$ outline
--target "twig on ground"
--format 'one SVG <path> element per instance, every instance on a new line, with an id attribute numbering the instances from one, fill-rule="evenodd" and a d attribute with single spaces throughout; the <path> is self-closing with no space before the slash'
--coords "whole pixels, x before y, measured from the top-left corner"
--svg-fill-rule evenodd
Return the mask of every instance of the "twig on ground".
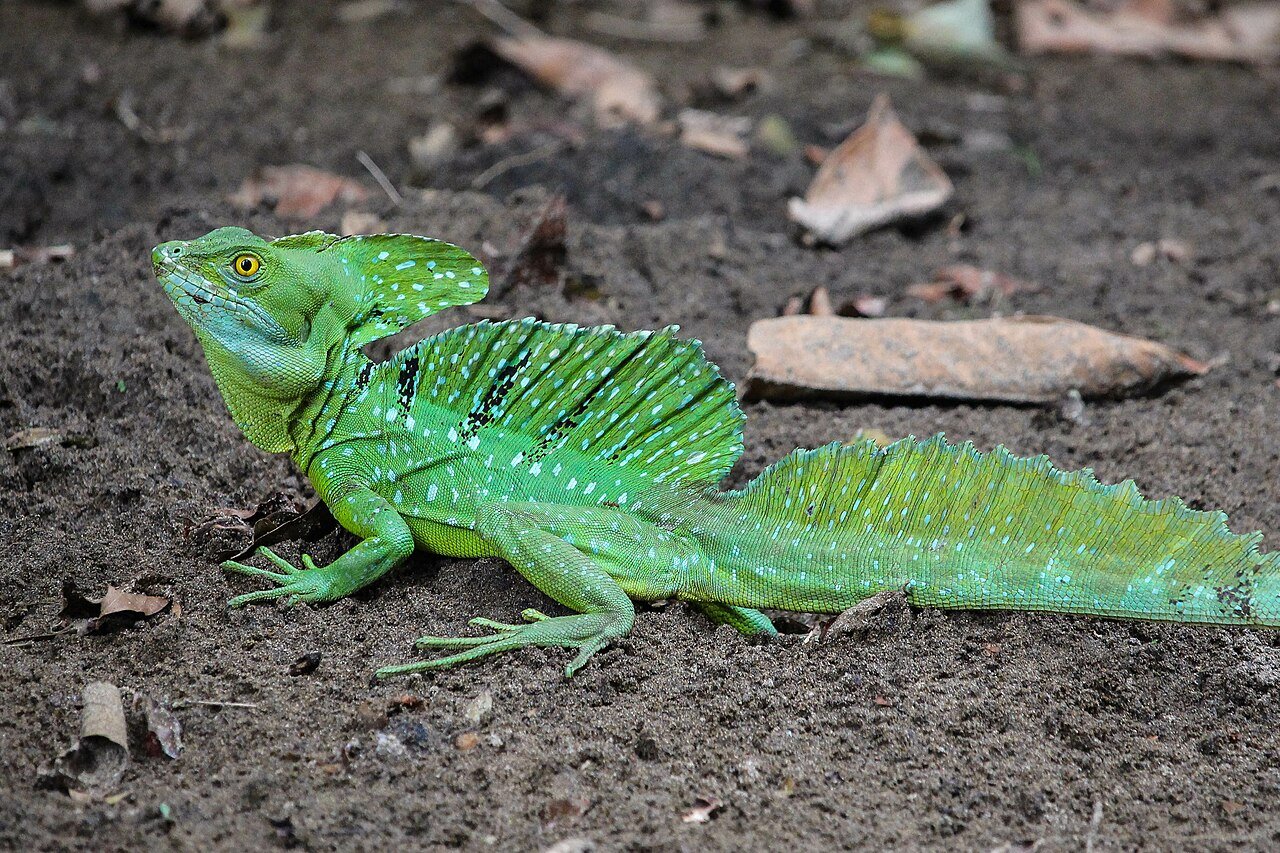
<path id="1" fill-rule="evenodd" d="M 383 172 L 365 151 L 359 150 L 356 154 L 357 159 L 371 175 L 395 205 L 400 206 L 403 202 L 403 197 Z"/>
<path id="2" fill-rule="evenodd" d="M 533 163 L 557 153 L 564 144 L 563 140 L 556 140 L 532 150 L 505 158 L 495 163 L 477 176 L 471 183 L 471 188 L 476 189 L 482 188 L 495 178 L 515 168 Z"/>

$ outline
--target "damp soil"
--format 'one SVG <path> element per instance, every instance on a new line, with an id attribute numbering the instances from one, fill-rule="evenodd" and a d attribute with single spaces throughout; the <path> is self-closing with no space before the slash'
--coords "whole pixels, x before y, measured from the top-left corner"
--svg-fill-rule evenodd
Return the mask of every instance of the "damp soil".
<path id="1" fill-rule="evenodd" d="M 1280 841 L 1280 634 L 1038 615 L 919 611 L 874 619 L 861 635 L 805 644 L 802 631 L 752 643 L 679 604 L 642 608 L 634 633 L 566 682 L 564 651 L 531 649 L 438 674 L 376 684 L 376 665 L 413 659 L 413 637 L 461 632 L 475 615 L 512 622 L 523 607 L 556 608 L 503 562 L 419 556 L 360 595 L 329 606 L 225 608 L 226 599 L 256 584 L 218 571 L 217 556 L 246 538 L 199 522 L 307 487 L 287 460 L 254 450 L 229 420 L 194 339 L 149 274 L 148 247 L 234 222 L 268 234 L 339 226 L 338 209 L 301 223 L 232 208 L 225 198 L 258 165 L 303 162 L 366 180 L 354 153 L 365 150 L 407 194 L 399 206 L 377 194 L 367 206 L 395 230 L 438 235 L 472 248 L 500 269 L 553 192 L 568 198 L 567 288 L 528 281 L 487 302 L 485 313 L 643 328 L 678 323 L 739 383 L 749 366 L 746 327 L 822 282 L 839 302 L 862 293 L 886 297 L 892 316 L 973 317 L 1015 311 L 1055 314 L 1165 341 L 1217 366 L 1206 376 L 1146 398 L 1088 402 L 1083 423 L 1032 407 L 911 404 L 752 404 L 738 485 L 785 452 L 876 429 L 893 436 L 937 433 L 1095 469 L 1106 482 L 1134 477 L 1146 493 L 1228 511 L 1236 530 L 1268 530 L 1267 547 L 1280 547 L 1280 391 L 1275 387 L 1280 299 L 1280 76 L 1232 66 L 1037 59 L 1021 87 L 978 75 L 910 82 L 866 77 L 811 23 L 732 13 L 697 47 L 598 40 L 658 74 L 670 98 L 756 119 L 780 114 L 803 142 L 831 146 L 857 123 L 877 91 L 886 91 L 957 184 L 947 215 L 910 228 L 882 230 L 839 250 L 805 247 L 784 220 L 785 198 L 803 190 L 813 170 L 798 153 L 726 160 L 689 150 L 659 130 L 596 130 L 584 113 L 502 69 L 467 67 L 457 83 L 458 54 L 490 30 L 459 5 L 422 3 L 366 24 L 339 24 L 329 3 L 278 3 L 266 48 L 246 53 L 89 20 L 68 3 L 2 2 L 0 15 L 0 246 L 74 245 L 72 260 L 24 265 L 0 280 L 0 431 L 52 428 L 68 440 L 0 454 L 0 846 L 19 849 L 441 848 L 535 850 L 574 840 L 604 849 L 1265 849 Z M 178 705 L 186 749 L 175 761 L 139 749 L 114 798 L 76 798 L 41 785 L 38 770 L 76 735 L 82 686 L 99 679 Z M 108 585 L 175 597 L 182 609 L 106 635 L 55 635 L 64 580 L 99 594 Z M 951 262 L 976 263 L 1044 286 L 997 304 L 924 306 L 901 291 Z M 496 108 L 508 112 L 509 138 L 467 146 L 427 171 L 413 166 L 405 143 L 440 119 L 474 127 Z M 701 82 L 718 65 L 769 66 L 774 85 L 732 103 L 709 99 Z M 1192 258 L 1134 266 L 1132 248 L 1162 237 L 1187 241 Z M 282 553 L 331 560 L 351 543 L 334 533 Z M 576 34 L 583 6 L 552 12 L 551 30 Z M 702 797 L 723 803 L 704 824 L 682 820 Z M 475 317 L 455 309 L 409 336 Z M 291 663 L 318 652 L 315 671 L 291 676 Z M 467 712 L 486 690 L 493 708 L 476 722 Z M 121 102 L 139 116 L 143 133 L 119 120 Z M 971 144 L 1005 134 L 1014 148 Z"/>

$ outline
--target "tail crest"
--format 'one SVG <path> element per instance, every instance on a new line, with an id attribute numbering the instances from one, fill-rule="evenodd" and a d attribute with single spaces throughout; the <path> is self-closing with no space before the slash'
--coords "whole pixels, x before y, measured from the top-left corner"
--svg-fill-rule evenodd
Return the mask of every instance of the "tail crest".
<path id="1" fill-rule="evenodd" d="M 1225 513 L 1192 510 L 1180 499 L 1144 500 L 1132 480 L 1105 486 L 1088 470 L 1061 472 L 1044 456 L 1019 458 L 1002 447 L 982 454 L 970 442 L 953 446 L 940 433 L 922 442 L 909 437 L 881 450 L 871 441 L 792 452 L 742 489 L 712 496 L 693 533 L 707 553 L 741 578 L 768 577 L 772 583 L 746 581 L 753 598 L 732 604 L 833 611 L 880 590 L 905 587 L 914 603 L 957 608 L 1042 610 L 1185 622 L 1280 625 L 1280 552 L 1260 553 L 1261 534 L 1236 535 L 1228 529 Z"/>

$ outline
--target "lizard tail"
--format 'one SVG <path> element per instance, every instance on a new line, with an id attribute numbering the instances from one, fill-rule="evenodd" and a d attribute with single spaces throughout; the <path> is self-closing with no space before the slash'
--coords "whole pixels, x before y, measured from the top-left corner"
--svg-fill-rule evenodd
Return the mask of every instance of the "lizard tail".
<path id="1" fill-rule="evenodd" d="M 1260 552 L 1261 534 L 1234 535 L 1223 513 L 1191 510 L 1180 498 L 1146 501 L 1130 479 L 1116 485 L 1099 484 L 1090 471 L 1061 472 L 1046 457 L 1018 458 L 1002 447 L 981 454 L 970 443 L 952 445 L 940 434 L 922 442 L 910 437 L 881 450 L 871 441 L 793 452 L 739 491 L 712 494 L 682 525 L 714 565 L 688 595 L 740 606 L 835 613 L 880 590 L 904 589 L 912 603 L 951 608 L 1038 610 L 1209 624 L 1280 626 L 1280 552 Z"/>

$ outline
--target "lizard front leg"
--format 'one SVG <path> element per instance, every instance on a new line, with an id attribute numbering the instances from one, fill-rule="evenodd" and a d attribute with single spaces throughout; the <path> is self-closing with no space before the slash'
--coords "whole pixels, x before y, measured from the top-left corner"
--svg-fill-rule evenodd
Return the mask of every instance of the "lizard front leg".
<path id="1" fill-rule="evenodd" d="M 423 637 L 416 642 L 419 648 L 461 649 L 445 657 L 379 669 L 378 676 L 384 677 L 449 666 L 530 645 L 576 648 L 577 654 L 564 670 L 571 677 L 596 652 L 631 630 L 636 615 L 630 596 L 655 600 L 673 594 L 674 553 L 667 533 L 617 509 L 534 503 L 492 503 L 480 507 L 476 531 L 505 559 L 528 580 L 553 599 L 579 613 L 551 618 L 535 610 L 523 611 L 530 624 L 512 625 L 476 618 L 471 624 L 492 629 L 495 633 L 478 637 Z"/>
<path id="2" fill-rule="evenodd" d="M 275 588 L 243 594 L 232 598 L 228 604 L 235 608 L 253 601 L 288 596 L 291 603 L 298 601 L 320 602 L 339 599 L 371 583 L 408 558 L 414 550 L 414 542 L 409 528 L 404 520 L 385 499 L 368 489 L 360 488 L 326 502 L 338 523 L 364 540 L 327 566 L 317 567 L 308 555 L 301 556 L 304 569 L 296 568 L 266 547 L 257 550 L 278 569 L 273 571 L 228 560 L 221 565 L 225 570 L 265 578 L 276 584 Z"/>

